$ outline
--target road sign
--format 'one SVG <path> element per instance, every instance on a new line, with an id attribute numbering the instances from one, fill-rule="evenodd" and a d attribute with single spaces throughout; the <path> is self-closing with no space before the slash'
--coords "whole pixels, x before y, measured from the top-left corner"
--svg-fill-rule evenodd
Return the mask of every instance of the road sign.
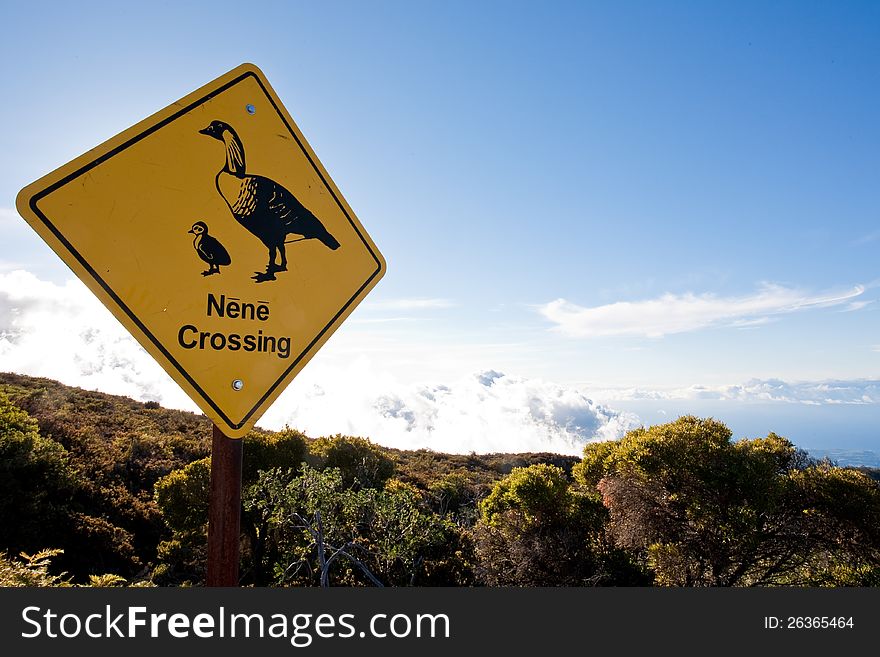
<path id="1" fill-rule="evenodd" d="M 259 69 L 245 63 L 23 189 L 17 199 L 18 211 L 228 437 L 242 437 L 386 272 L 384 259 Z"/>

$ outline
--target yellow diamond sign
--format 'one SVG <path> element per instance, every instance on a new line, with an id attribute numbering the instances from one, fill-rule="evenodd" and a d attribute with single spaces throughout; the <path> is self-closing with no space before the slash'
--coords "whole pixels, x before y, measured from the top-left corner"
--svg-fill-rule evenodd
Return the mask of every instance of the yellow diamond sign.
<path id="1" fill-rule="evenodd" d="M 227 436 L 242 437 L 385 273 L 385 261 L 259 69 L 246 63 L 21 190 L 17 200 L 17 210 Z"/>

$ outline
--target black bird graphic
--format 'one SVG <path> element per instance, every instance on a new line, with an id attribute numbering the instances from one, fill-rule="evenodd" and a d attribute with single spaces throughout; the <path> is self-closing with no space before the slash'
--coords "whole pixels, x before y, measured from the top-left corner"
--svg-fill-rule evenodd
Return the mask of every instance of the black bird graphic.
<path id="1" fill-rule="evenodd" d="M 220 273 L 220 266 L 226 266 L 231 264 L 231 258 L 228 252 L 218 240 L 208 234 L 208 227 L 203 221 L 197 221 L 188 232 L 195 235 L 193 243 L 197 253 L 202 260 L 210 265 L 207 271 L 202 272 L 202 276 L 207 276 Z"/>
<path id="2" fill-rule="evenodd" d="M 199 132 L 224 142 L 226 149 L 226 164 L 216 177 L 216 188 L 224 199 L 238 223 L 259 239 L 269 250 L 269 258 L 265 273 L 255 272 L 254 280 L 261 282 L 275 279 L 275 272 L 288 270 L 285 243 L 287 234 L 301 235 L 296 241 L 316 239 L 333 251 L 341 245 L 327 230 L 318 218 L 311 212 L 290 192 L 278 183 L 266 177 L 246 174 L 244 146 L 233 128 L 224 122 L 216 120 Z M 276 252 L 280 252 L 281 262 L 276 264 Z"/>

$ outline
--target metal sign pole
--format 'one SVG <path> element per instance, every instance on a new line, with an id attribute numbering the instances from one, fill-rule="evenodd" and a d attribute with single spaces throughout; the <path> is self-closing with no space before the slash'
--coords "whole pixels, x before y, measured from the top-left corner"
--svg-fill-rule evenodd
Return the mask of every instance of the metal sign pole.
<path id="1" fill-rule="evenodd" d="M 242 476 L 242 439 L 233 439 L 226 437 L 215 424 L 213 428 L 211 474 L 211 490 L 209 512 L 207 570 L 206 586 L 215 587 L 238 587 L 240 548 L 241 480 Z"/>

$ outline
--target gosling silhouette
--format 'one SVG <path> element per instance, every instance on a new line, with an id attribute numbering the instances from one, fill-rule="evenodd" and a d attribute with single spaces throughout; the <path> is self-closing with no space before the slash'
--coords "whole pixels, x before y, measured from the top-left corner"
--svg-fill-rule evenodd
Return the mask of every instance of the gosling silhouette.
<path id="1" fill-rule="evenodd" d="M 197 221 L 188 232 L 195 235 L 193 244 L 199 257 L 205 262 L 209 264 L 209 269 L 202 272 L 202 276 L 207 276 L 220 273 L 220 266 L 227 266 L 231 264 L 231 258 L 228 252 L 218 240 L 212 236 L 208 234 L 208 227 L 203 221 Z"/>
<path id="2" fill-rule="evenodd" d="M 253 278 L 257 283 L 276 279 L 275 272 L 287 271 L 286 243 L 311 239 L 315 239 L 331 250 L 337 250 L 341 245 L 327 230 L 318 218 L 311 212 L 290 192 L 277 182 L 265 177 L 246 174 L 244 146 L 233 128 L 224 122 L 216 120 L 199 132 L 223 142 L 226 148 L 226 163 L 215 178 L 216 188 L 229 207 L 236 221 L 263 243 L 268 248 L 268 262 L 265 272 L 255 272 Z M 299 239 L 285 241 L 288 234 L 300 235 Z M 280 263 L 275 261 L 280 252 Z"/>

